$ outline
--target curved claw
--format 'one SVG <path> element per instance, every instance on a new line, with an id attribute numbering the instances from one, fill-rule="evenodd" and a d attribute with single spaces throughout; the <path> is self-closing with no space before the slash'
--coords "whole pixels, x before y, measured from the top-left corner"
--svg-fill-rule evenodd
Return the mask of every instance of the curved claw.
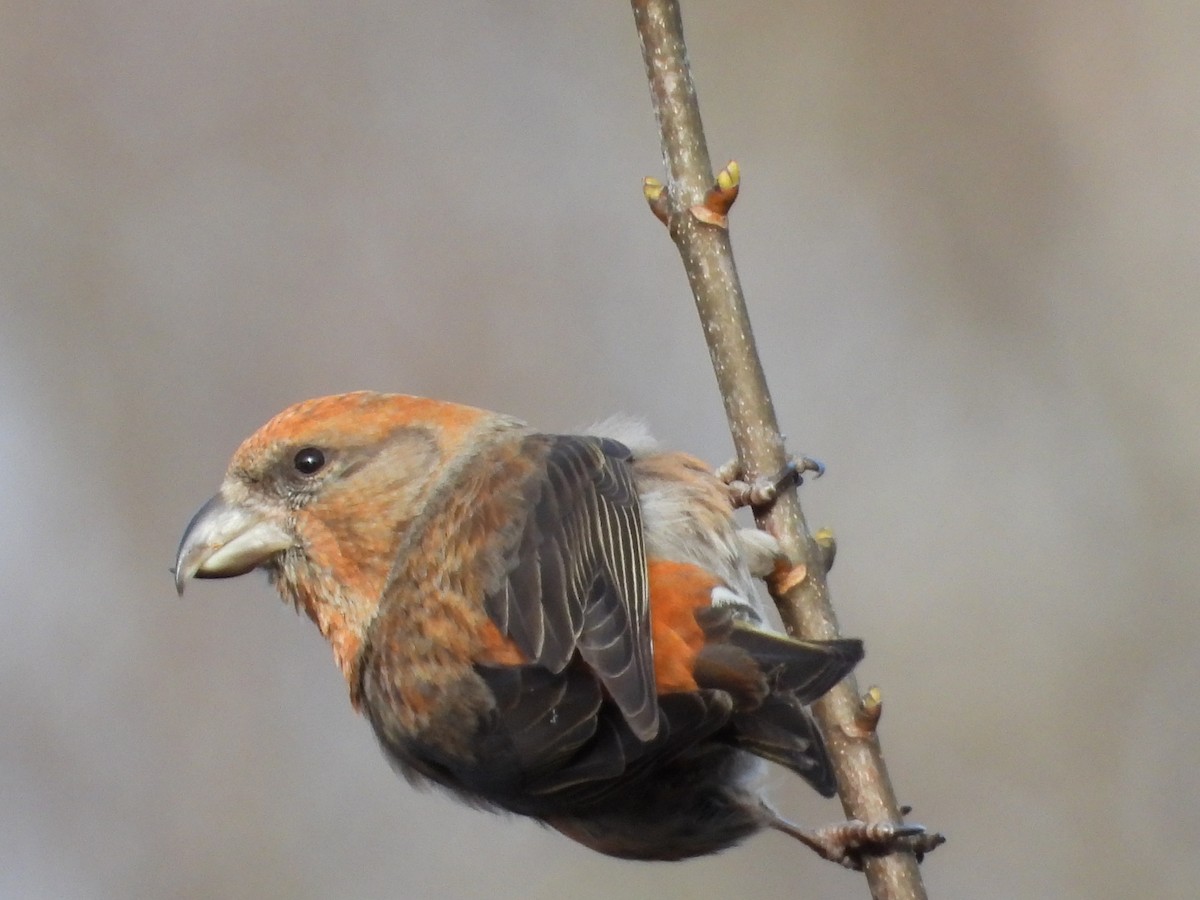
<path id="1" fill-rule="evenodd" d="M 790 463 L 798 465 L 798 477 L 805 472 L 812 472 L 814 479 L 819 478 L 825 474 L 826 470 L 825 464 L 819 460 L 805 456 L 801 456 L 797 461 L 794 457 Z"/>
<path id="2" fill-rule="evenodd" d="M 814 473 L 814 478 L 820 478 L 825 472 L 827 467 L 820 461 L 806 456 L 790 457 L 777 475 L 759 477 L 752 483 L 743 480 L 741 465 L 736 459 L 718 468 L 715 474 L 729 487 L 731 501 L 736 508 L 747 506 L 758 508 L 768 506 L 774 502 L 782 490 L 803 484 L 803 475 L 808 471 Z"/>

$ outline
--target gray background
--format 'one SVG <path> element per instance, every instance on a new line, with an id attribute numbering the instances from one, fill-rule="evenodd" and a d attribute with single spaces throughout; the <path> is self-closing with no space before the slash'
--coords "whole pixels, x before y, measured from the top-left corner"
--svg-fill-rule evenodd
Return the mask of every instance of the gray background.
<path id="1" fill-rule="evenodd" d="M 16 897 L 727 897 L 863 897 L 863 882 L 772 834 L 712 860 L 658 866 L 607 861 L 529 823 L 486 816 L 404 785 L 383 761 L 313 626 L 280 604 L 261 578 L 196 585 L 177 602 L 167 570 L 184 523 L 215 487 L 236 444 L 282 406 L 307 396 L 363 387 L 419 392 L 503 410 L 560 431 L 620 410 L 645 416 L 665 440 L 721 462 L 731 449 L 679 260 L 639 195 L 642 175 L 660 174 L 659 152 L 630 13 L 625 3 L 145 3 L 0 4 L 0 769 L 0 895 Z M 737 157 L 746 175 L 733 233 L 765 363 L 792 446 L 827 460 L 831 474 L 803 491 L 814 525 L 832 524 L 841 540 L 833 587 L 844 629 L 869 643 L 861 678 L 885 690 L 883 738 L 901 797 L 953 840 L 924 869 L 934 897 L 1192 897 L 1197 881 L 1197 456 L 1200 23 L 1191 4 L 691 3 L 687 7 L 691 51 L 715 158 Z M 828 822 L 840 811 L 775 774 L 777 802 L 797 820 Z"/>

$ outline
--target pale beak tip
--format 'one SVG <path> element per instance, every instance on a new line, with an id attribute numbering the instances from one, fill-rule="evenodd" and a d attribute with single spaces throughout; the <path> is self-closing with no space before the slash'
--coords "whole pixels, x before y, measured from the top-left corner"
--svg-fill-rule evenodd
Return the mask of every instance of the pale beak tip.
<path id="1" fill-rule="evenodd" d="M 266 563 L 275 555 L 292 547 L 293 540 L 287 532 L 268 517 L 252 509 L 228 503 L 219 492 L 199 509 L 188 525 L 179 546 L 173 572 L 177 592 L 182 597 L 186 581 L 191 578 L 222 578 L 242 575 Z"/>

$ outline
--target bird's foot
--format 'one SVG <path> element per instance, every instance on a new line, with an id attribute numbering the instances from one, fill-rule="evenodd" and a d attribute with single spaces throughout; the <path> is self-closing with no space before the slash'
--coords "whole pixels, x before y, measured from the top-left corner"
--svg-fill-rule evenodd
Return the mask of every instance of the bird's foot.
<path id="1" fill-rule="evenodd" d="M 773 815 L 771 826 L 799 840 L 819 855 L 852 870 L 860 871 L 868 857 L 885 855 L 898 852 L 912 852 L 920 863 L 925 855 L 946 841 L 942 833 L 928 832 L 922 825 L 898 823 L 866 823 L 856 819 L 812 830 L 802 828 Z"/>
<path id="2" fill-rule="evenodd" d="M 825 473 L 825 465 L 817 460 L 804 456 L 790 458 L 781 470 L 773 476 L 761 476 L 750 482 L 745 480 L 741 463 L 735 459 L 719 467 L 716 471 L 716 476 L 727 485 L 731 502 L 735 508 L 749 507 L 758 508 L 770 506 L 782 490 L 802 484 L 804 472 L 813 472 L 816 479 Z"/>

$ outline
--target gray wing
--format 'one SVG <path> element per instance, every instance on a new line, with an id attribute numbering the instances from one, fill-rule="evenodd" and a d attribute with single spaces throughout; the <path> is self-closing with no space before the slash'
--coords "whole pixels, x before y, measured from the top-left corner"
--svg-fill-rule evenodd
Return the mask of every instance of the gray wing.
<path id="1" fill-rule="evenodd" d="M 524 484 L 529 515 L 506 561 L 507 574 L 498 588 L 486 597 L 485 608 L 502 633 L 511 638 L 531 662 L 555 674 L 565 671 L 577 652 L 620 711 L 633 734 L 642 741 L 653 739 L 659 728 L 659 708 L 655 690 L 648 599 L 648 582 L 640 508 L 632 473 L 630 450 L 615 441 L 592 437 L 534 435 L 527 438 L 527 452 L 544 455 L 544 465 Z"/>

